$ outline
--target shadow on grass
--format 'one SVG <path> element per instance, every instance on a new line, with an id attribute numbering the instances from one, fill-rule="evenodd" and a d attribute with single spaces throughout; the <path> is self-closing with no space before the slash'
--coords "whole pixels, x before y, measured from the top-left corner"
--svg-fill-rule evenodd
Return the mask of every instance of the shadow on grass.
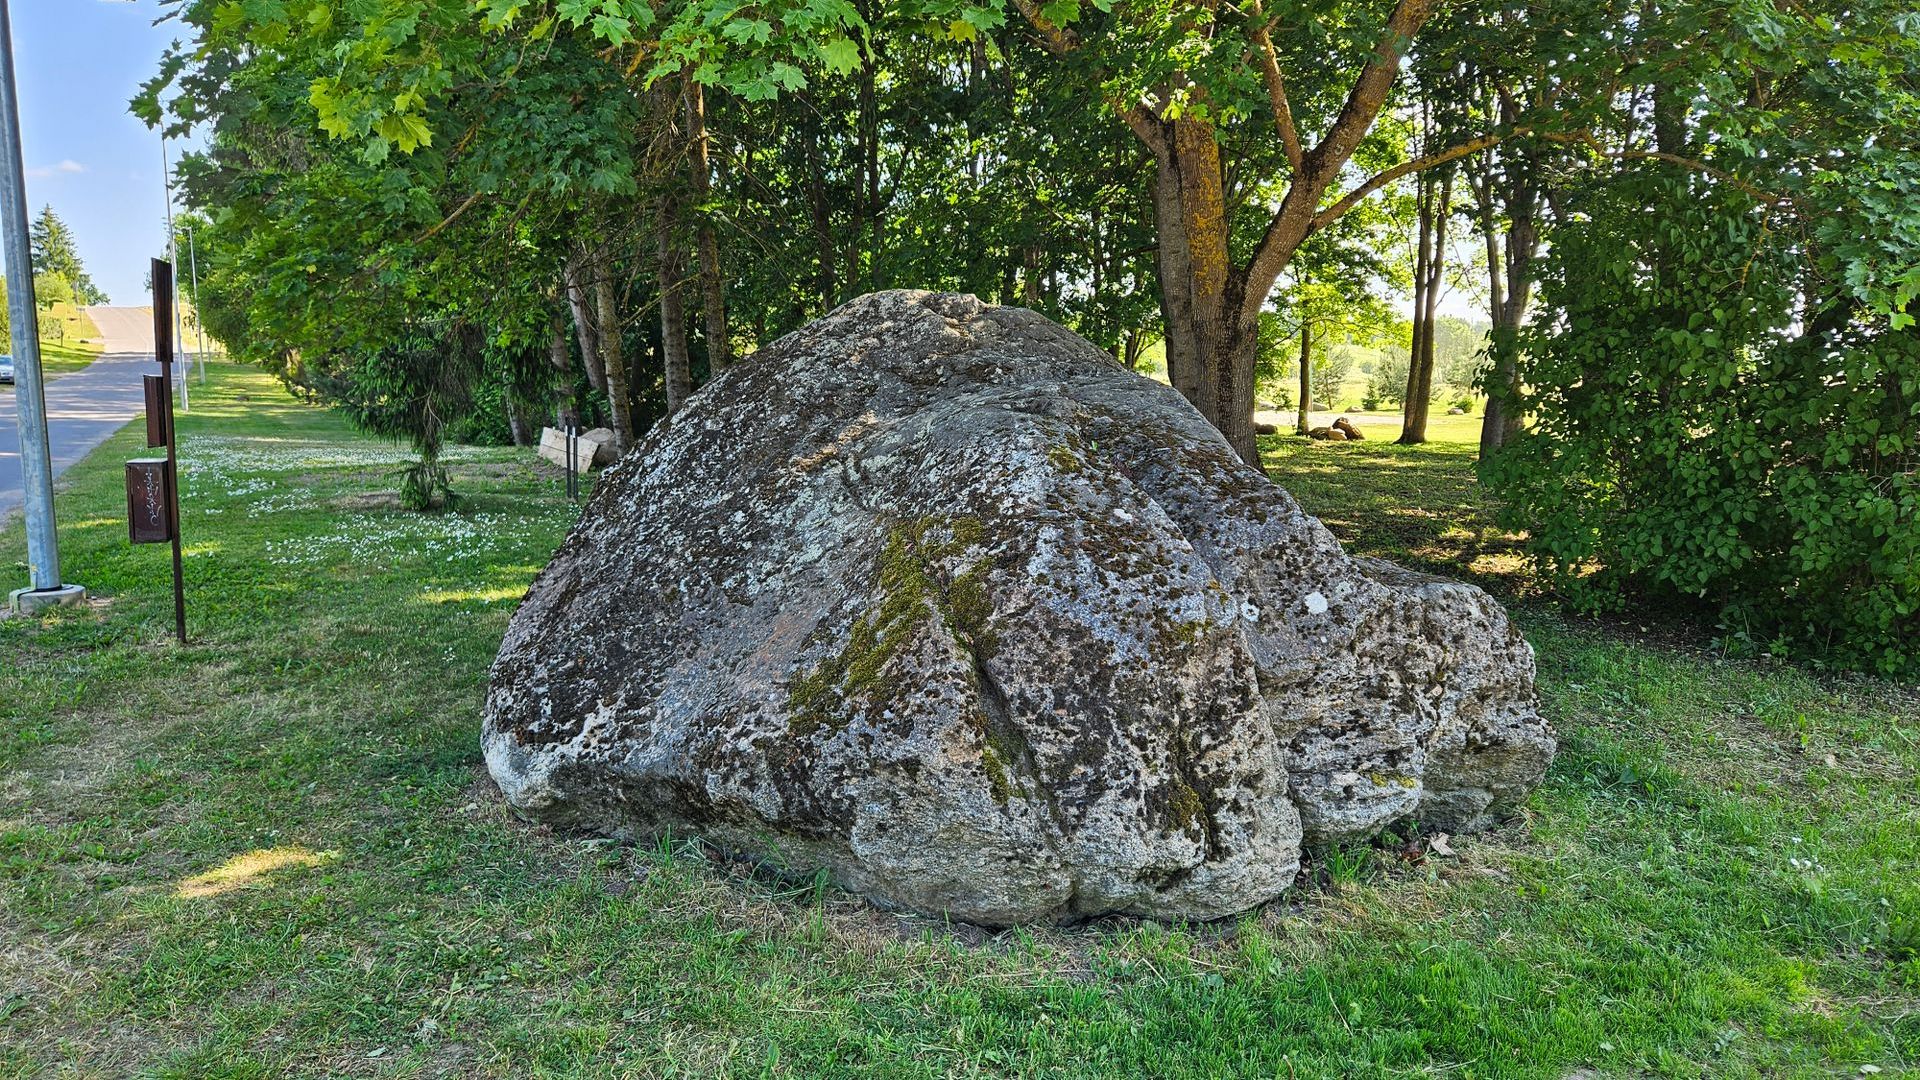
<path id="1" fill-rule="evenodd" d="M 1293 494 L 1306 511 L 1320 518 L 1352 553 L 1382 557 L 1418 569 L 1468 579 L 1501 596 L 1513 598 L 1537 595 L 1540 590 L 1522 549 L 1523 535 L 1503 530 L 1494 523 L 1497 499 L 1479 484 L 1474 467 L 1478 447 L 1463 442 L 1402 446 L 1389 442 L 1319 443 L 1288 435 L 1260 439 L 1263 461 L 1273 479 Z"/>

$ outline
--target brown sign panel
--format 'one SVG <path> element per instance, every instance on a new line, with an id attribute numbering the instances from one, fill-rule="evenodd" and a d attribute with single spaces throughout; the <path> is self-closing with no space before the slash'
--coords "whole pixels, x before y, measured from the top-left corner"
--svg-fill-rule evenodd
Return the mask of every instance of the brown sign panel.
<path id="1" fill-rule="evenodd" d="M 154 333 L 157 358 L 162 365 L 170 364 L 174 355 L 172 298 L 173 267 L 170 262 L 156 258 L 149 263 L 152 282 Z"/>
<path id="2" fill-rule="evenodd" d="M 163 458 L 133 459 L 126 464 L 126 477 L 130 539 L 133 544 L 162 543 L 171 541 L 174 536 L 172 513 L 173 502 L 167 460 Z"/>
<path id="3" fill-rule="evenodd" d="M 170 411 L 170 391 L 165 377 L 160 375 L 144 375 L 143 379 L 145 402 L 147 447 L 165 446 L 168 442 L 166 427 Z"/>

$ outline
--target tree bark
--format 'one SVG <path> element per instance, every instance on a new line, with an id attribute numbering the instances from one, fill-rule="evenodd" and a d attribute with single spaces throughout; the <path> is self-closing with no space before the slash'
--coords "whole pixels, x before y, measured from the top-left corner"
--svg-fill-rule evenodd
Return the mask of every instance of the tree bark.
<path id="1" fill-rule="evenodd" d="M 1432 249 L 1432 221 L 1429 178 L 1423 175 L 1417 179 L 1415 203 L 1417 223 L 1415 263 L 1413 279 L 1413 302 L 1411 316 L 1411 336 L 1407 380 L 1402 396 L 1403 424 L 1399 442 L 1407 444 L 1420 382 L 1420 370 L 1429 328 L 1426 312 Z"/>
<path id="2" fill-rule="evenodd" d="M 511 438 L 514 446 L 523 447 L 531 445 L 533 440 L 528 433 L 528 426 L 517 398 L 510 391 L 503 397 L 503 405 L 509 425 Z"/>
<path id="3" fill-rule="evenodd" d="M 669 416 L 677 412 L 692 393 L 692 383 L 683 294 L 683 256 L 673 232 L 673 215 L 670 208 L 661 215 L 658 243 L 657 280 L 660 305 L 662 353 L 667 412 Z"/>
<path id="4" fill-rule="evenodd" d="M 696 243 L 701 289 L 701 303 L 704 319 L 710 372 L 717 373 L 732 363 L 724 291 L 716 234 L 709 205 L 711 187 L 708 136 L 705 119 L 704 88 L 691 78 L 686 85 L 686 110 L 689 130 L 691 189 L 699 208 Z"/>
<path id="5" fill-rule="evenodd" d="M 1416 276 L 1415 329 L 1406 397 L 1403 404 L 1403 429 L 1398 442 L 1405 444 L 1425 443 L 1431 402 L 1435 336 L 1434 329 L 1446 258 L 1446 237 L 1451 208 L 1451 173 L 1422 179 L 1423 192 L 1419 202 L 1421 252 Z"/>
<path id="6" fill-rule="evenodd" d="M 1250 313 L 1243 302 L 1246 275 L 1233 266 L 1228 249 L 1227 215 L 1217 137 L 1207 124 L 1191 118 L 1153 122 L 1158 125 L 1154 203 L 1169 380 L 1224 436 L 1245 462 L 1260 464 L 1252 425 L 1253 381 L 1257 344 L 1257 306 Z"/>
<path id="7" fill-rule="evenodd" d="M 1310 414 L 1312 403 L 1311 380 L 1311 336 L 1310 323 L 1303 317 L 1300 329 L 1299 382 L 1299 401 L 1297 417 L 1297 435 L 1306 436 L 1310 429 Z"/>
<path id="8" fill-rule="evenodd" d="M 1489 161 L 1487 178 L 1488 206 L 1483 212 L 1483 228 L 1489 231 L 1490 265 L 1492 260 L 1492 196 L 1501 195 L 1509 221 L 1504 238 L 1504 287 L 1495 287 L 1489 344 L 1492 366 L 1487 378 L 1488 399 L 1480 440 L 1480 455 L 1483 461 L 1518 435 L 1522 420 L 1515 401 L 1520 385 L 1518 336 L 1526 313 L 1533 282 L 1532 266 L 1540 247 L 1539 215 L 1543 193 L 1537 153 L 1530 150 L 1503 154 L 1503 169 L 1497 178 Z M 1514 107 L 1509 99 L 1502 104 L 1503 119 L 1512 115 Z"/>
<path id="9" fill-rule="evenodd" d="M 616 449 L 623 452 L 631 447 L 635 441 L 627 367 L 625 363 L 623 334 L 610 258 L 603 250 L 596 261 L 594 288 L 600 341 Z"/>
<path id="10" fill-rule="evenodd" d="M 819 146 L 821 136 L 817 127 L 809 126 L 806 146 L 807 150 L 808 181 L 806 187 L 810 221 L 815 238 L 818 262 L 817 286 L 822 312 L 836 308 L 840 292 L 837 277 L 838 255 L 833 233 L 830 197 L 827 188 L 827 180 Z"/>
<path id="11" fill-rule="evenodd" d="M 577 245 L 562 270 L 565 288 L 585 371 L 592 388 L 603 393 L 607 391 L 605 369 L 598 329 L 593 311 L 596 303 L 593 280 L 596 262 L 583 245 Z"/>

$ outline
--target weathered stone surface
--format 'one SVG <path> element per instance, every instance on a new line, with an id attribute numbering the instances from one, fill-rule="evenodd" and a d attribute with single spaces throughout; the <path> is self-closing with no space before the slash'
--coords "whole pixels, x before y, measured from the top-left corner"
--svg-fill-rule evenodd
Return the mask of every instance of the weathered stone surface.
<path id="1" fill-rule="evenodd" d="M 1555 745 L 1535 709 L 1532 651 L 1483 591 L 1348 555 L 1288 494 L 1245 465 L 1184 400 L 1036 314 L 954 295 L 890 292 L 861 298 L 727 371 L 604 475 L 583 518 L 516 612 L 493 672 L 483 735 L 489 767 L 512 805 L 531 818 L 630 836 L 689 832 L 803 875 L 824 867 L 843 885 L 889 903 L 995 925 L 1122 913 L 1199 919 L 1227 915 L 1274 897 L 1295 879 L 1302 843 L 1363 836 L 1410 815 L 1461 832 L 1508 808 L 1541 778 Z"/>

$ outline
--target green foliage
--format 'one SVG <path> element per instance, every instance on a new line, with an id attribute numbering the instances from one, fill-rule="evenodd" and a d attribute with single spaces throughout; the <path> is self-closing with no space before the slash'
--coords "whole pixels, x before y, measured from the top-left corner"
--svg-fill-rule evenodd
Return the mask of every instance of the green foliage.
<path id="1" fill-rule="evenodd" d="M 1378 358 L 1370 377 L 1367 391 L 1369 400 L 1398 406 L 1404 401 L 1408 381 L 1410 364 L 1410 348 L 1392 348 L 1376 354 Z M 1378 406 L 1368 405 L 1370 409 Z"/>
<path id="2" fill-rule="evenodd" d="M 1335 348 L 1323 348 L 1314 350 L 1309 381 L 1316 406 L 1324 408 L 1337 408 L 1341 406 L 1341 390 L 1354 364 L 1353 354 L 1347 350 Z"/>
<path id="3" fill-rule="evenodd" d="M 1566 593 L 1588 608 L 1618 608 L 1647 593 L 1700 598 L 1717 609 L 1729 635 L 1742 641 L 1898 674 L 1920 672 L 1920 446 L 1920 336 L 1858 308 L 1848 296 L 1817 291 L 1792 241 L 1775 230 L 1771 214 L 1738 192 L 1670 178 L 1646 177 L 1587 194 L 1585 219 L 1558 228 L 1542 281 L 1542 307 L 1555 315 L 1537 321 L 1525 344 L 1531 359 L 1524 405 L 1537 421 L 1528 435 L 1491 462 L 1487 474 L 1509 501 L 1502 521 L 1529 532 L 1531 548 Z"/>
<path id="4" fill-rule="evenodd" d="M 57 303 L 72 304 L 76 303 L 76 295 L 69 278 L 62 273 L 50 271 L 39 271 L 34 274 L 34 298 L 39 308 L 46 309 Z"/>
<path id="5" fill-rule="evenodd" d="M 48 204 L 32 221 L 29 228 L 30 251 L 36 280 L 36 298 L 43 307 L 57 301 L 81 305 L 103 304 L 109 302 L 107 295 L 96 287 L 83 266 L 72 231 Z"/>
<path id="6" fill-rule="evenodd" d="M 1662 74 L 1677 83 L 1654 88 L 1649 115 L 1629 118 L 1656 149 L 1632 169 L 1568 182 L 1560 204 L 1580 208 L 1554 228 L 1534 322 L 1522 344 L 1530 358 L 1518 404 L 1535 417 L 1532 431 L 1490 463 L 1488 474 L 1512 500 L 1505 519 L 1528 529 L 1534 553 L 1584 606 L 1620 606 L 1644 597 L 1690 597 L 1718 612 L 1728 641 L 1908 676 L 1920 671 L 1920 337 L 1913 320 L 1920 269 L 1920 19 L 1897 4 L 1872 3 L 1839 19 L 1808 8 L 1706 4 L 1672 9 L 1669 32 L 1695 40 Z"/>

